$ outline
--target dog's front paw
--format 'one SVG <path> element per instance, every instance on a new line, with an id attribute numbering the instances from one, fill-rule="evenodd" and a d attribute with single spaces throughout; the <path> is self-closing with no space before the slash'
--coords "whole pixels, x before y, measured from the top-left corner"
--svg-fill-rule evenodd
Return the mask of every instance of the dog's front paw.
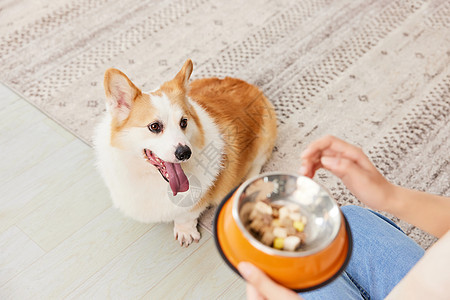
<path id="1" fill-rule="evenodd" d="M 184 246 L 186 247 L 190 245 L 193 241 L 198 242 L 200 238 L 200 234 L 198 230 L 197 229 L 197 221 L 195 218 L 195 220 L 188 222 L 184 223 L 180 223 L 174 222 L 174 233 L 175 239 L 179 241 L 180 245 L 180 246 Z"/>

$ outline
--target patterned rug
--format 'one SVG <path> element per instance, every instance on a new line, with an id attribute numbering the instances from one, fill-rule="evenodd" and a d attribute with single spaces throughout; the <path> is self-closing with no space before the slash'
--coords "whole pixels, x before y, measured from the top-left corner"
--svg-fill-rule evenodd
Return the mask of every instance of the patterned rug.
<path id="1" fill-rule="evenodd" d="M 234 76 L 258 85 L 275 105 L 279 120 L 279 138 L 272 158 L 265 167 L 265 171 L 280 170 L 296 172 L 300 164 L 299 154 L 309 142 L 326 134 L 333 134 L 362 147 L 383 174 L 397 184 L 450 197 L 450 172 L 449 159 L 450 139 L 450 2 L 445 0 L 307 0 L 247 1 L 177 0 L 173 1 L 113 0 L 9 1 L 0 1 L 0 80 L 12 88 L 90 145 L 92 131 L 104 110 L 103 73 L 109 67 L 119 68 L 144 90 L 150 90 L 174 75 L 188 57 L 194 61 L 193 78 Z M 340 204 L 359 203 L 334 176 L 321 171 L 315 179 L 327 186 Z M 417 228 L 389 216 L 403 228 L 405 232 L 426 249 L 436 240 Z M 203 226 L 211 228 L 212 208 L 202 219 Z"/>

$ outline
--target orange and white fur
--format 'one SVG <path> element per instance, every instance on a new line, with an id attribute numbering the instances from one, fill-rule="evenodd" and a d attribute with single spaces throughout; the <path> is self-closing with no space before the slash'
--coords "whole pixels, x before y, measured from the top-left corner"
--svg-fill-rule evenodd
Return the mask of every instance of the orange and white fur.
<path id="1" fill-rule="evenodd" d="M 194 65 L 188 59 L 176 76 L 153 91 L 146 93 L 142 92 L 119 69 L 106 70 L 104 82 L 107 111 L 104 119 L 98 126 L 94 140 L 99 170 L 109 189 L 114 205 L 126 215 L 141 222 L 174 222 L 174 235 L 181 245 L 187 246 L 193 241 L 198 241 L 200 237 L 197 227 L 197 218 L 211 204 L 218 204 L 227 193 L 246 179 L 260 173 L 262 166 L 271 155 L 276 137 L 276 117 L 272 105 L 259 89 L 241 80 L 230 78 L 220 79 L 216 78 L 200 79 L 188 83 Z M 174 199 L 188 196 L 196 198 L 192 206 L 176 205 Z M 194 178 L 201 184 L 201 190 L 192 191 L 189 187 L 189 178 Z"/>

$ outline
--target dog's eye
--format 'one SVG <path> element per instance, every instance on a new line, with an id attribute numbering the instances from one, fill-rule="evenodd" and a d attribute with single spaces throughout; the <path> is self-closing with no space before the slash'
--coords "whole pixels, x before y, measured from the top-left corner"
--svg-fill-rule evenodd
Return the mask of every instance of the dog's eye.
<path id="1" fill-rule="evenodd" d="M 182 118 L 180 121 L 180 126 L 183 130 L 184 129 L 187 127 L 187 120 L 186 118 Z"/>
<path id="2" fill-rule="evenodd" d="M 156 133 L 160 133 L 162 130 L 163 126 L 159 122 L 155 122 L 150 124 L 149 123 L 148 127 L 151 132 Z"/>

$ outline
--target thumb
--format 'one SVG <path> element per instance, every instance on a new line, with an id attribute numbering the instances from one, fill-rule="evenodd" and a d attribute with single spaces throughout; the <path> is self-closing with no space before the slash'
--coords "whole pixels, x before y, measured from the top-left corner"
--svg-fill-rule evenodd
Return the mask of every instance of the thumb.
<path id="1" fill-rule="evenodd" d="M 279 285 L 270 279 L 264 272 L 257 268 L 253 265 L 247 262 L 242 262 L 238 265 L 238 269 L 241 274 L 246 280 L 250 284 L 257 290 L 259 294 L 270 300 L 275 299 L 299 299 L 298 295 L 292 291 Z"/>

